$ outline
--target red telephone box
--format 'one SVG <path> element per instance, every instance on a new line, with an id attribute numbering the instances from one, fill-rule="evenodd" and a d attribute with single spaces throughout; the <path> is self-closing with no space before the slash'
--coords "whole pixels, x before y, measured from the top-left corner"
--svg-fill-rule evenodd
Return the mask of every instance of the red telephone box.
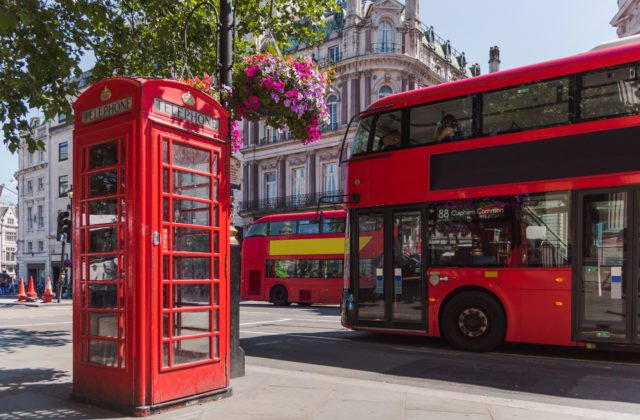
<path id="1" fill-rule="evenodd" d="M 230 150 L 227 142 L 228 112 L 212 98 L 178 81 L 140 78 L 112 78 L 96 83 L 75 101 L 73 233 L 74 300 L 73 305 L 73 398 L 109 406 L 138 415 L 145 415 L 156 409 L 204 398 L 216 398 L 229 395 L 229 181 L 226 176 Z"/>

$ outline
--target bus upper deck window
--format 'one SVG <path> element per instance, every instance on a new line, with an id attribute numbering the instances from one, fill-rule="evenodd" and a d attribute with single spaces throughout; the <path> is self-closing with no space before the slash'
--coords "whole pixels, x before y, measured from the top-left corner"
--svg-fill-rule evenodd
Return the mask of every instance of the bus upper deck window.
<path id="1" fill-rule="evenodd" d="M 370 116 L 365 118 L 364 118 L 359 122 L 358 126 L 353 142 L 352 146 L 351 155 L 355 155 L 365 153 L 368 151 L 369 140 L 373 121 L 374 117 Z"/>
<path id="2" fill-rule="evenodd" d="M 267 234 L 267 228 L 268 224 L 264 223 L 257 223 L 250 226 L 245 236 L 245 237 L 258 236 L 266 236 Z"/>

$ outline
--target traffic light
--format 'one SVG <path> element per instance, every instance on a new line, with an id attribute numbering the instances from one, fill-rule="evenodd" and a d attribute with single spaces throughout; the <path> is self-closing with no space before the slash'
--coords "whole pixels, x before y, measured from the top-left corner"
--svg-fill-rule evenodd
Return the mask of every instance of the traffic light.
<path id="1" fill-rule="evenodd" d="M 57 235 L 58 241 L 63 241 L 70 242 L 71 232 L 72 225 L 70 217 L 70 212 L 66 211 L 58 213 L 57 224 Z"/>

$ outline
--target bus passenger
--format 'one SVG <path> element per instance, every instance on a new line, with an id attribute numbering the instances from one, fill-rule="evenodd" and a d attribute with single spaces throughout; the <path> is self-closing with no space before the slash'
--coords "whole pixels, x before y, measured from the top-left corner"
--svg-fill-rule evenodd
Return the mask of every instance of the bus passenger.
<path id="1" fill-rule="evenodd" d="M 462 133 L 458 123 L 455 117 L 451 114 L 446 114 L 436 125 L 434 136 L 436 142 L 442 142 L 454 140 L 460 138 Z"/>

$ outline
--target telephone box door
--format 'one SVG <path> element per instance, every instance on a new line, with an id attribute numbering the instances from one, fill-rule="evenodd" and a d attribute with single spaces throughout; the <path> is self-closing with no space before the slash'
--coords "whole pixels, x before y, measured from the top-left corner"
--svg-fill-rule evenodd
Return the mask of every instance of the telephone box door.
<path id="1" fill-rule="evenodd" d="M 154 243 L 159 268 L 156 272 L 159 277 L 152 292 L 158 304 L 153 306 L 157 309 L 156 319 L 158 335 L 155 341 L 158 347 L 152 393 L 154 403 L 185 397 L 225 387 L 228 382 L 226 361 L 229 349 L 228 336 L 228 292 L 226 282 L 220 280 L 226 278 L 228 239 L 225 206 L 221 205 L 221 198 L 228 197 L 229 193 L 222 165 L 226 160 L 224 143 L 214 144 L 210 141 L 202 141 L 192 135 L 187 137 L 178 131 L 156 125 L 151 131 L 155 149 L 159 155 L 157 195 L 157 201 L 151 219 L 157 221 Z"/>

